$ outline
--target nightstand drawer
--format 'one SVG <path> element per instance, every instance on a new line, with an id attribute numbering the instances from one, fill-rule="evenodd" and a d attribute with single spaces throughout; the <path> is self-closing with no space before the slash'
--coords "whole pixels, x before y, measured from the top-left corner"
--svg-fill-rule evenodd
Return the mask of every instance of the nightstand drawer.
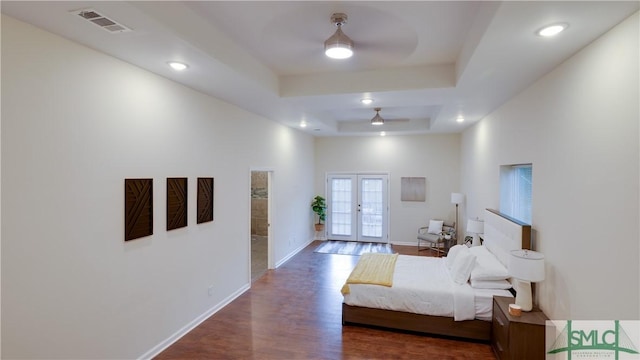
<path id="1" fill-rule="evenodd" d="M 508 352 L 509 354 L 509 322 L 498 305 L 494 303 L 493 308 L 492 333 L 492 344 L 493 348 L 499 359 L 508 359 L 509 357 Z"/>
<path id="2" fill-rule="evenodd" d="M 508 305 L 514 302 L 514 298 L 495 296 L 493 300 L 492 335 L 491 344 L 495 353 L 500 360 L 544 360 L 545 356 L 545 321 L 549 319 L 539 310 L 535 308 L 529 312 L 523 312 L 521 316 L 512 316 L 508 314 Z"/>

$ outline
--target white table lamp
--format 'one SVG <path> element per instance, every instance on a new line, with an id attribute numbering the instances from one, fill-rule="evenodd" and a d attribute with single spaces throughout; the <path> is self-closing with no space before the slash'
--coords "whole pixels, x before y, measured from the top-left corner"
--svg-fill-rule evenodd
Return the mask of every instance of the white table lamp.
<path id="1" fill-rule="evenodd" d="M 469 219 L 467 225 L 467 227 L 466 231 L 470 233 L 473 233 L 473 239 L 472 246 L 480 246 L 481 244 L 480 239 L 478 234 L 483 233 L 484 231 L 484 222 L 480 220 L 473 220 Z"/>
<path id="2" fill-rule="evenodd" d="M 532 311 L 532 300 L 531 283 L 543 281 L 545 277 L 544 260 L 544 255 L 538 252 L 522 249 L 524 250 L 512 250 L 509 259 L 508 267 L 510 275 L 515 278 L 516 284 L 516 297 L 515 304 L 520 306 L 523 311 Z"/>

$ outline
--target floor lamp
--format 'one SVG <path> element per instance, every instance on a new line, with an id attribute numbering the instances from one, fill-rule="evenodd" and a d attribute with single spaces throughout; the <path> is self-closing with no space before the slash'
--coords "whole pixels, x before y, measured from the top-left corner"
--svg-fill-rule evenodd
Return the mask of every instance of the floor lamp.
<path id="1" fill-rule="evenodd" d="M 451 203 L 455 204 L 456 208 L 456 218 L 454 226 L 455 231 L 456 235 L 456 239 L 457 239 L 458 231 L 457 232 L 458 222 L 458 205 L 464 202 L 464 194 L 460 193 L 451 193 Z"/>

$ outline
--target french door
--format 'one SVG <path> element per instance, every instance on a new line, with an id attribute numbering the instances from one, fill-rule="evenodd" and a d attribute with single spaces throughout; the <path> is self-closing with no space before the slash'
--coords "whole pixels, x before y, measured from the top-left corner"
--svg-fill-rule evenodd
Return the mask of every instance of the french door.
<path id="1" fill-rule="evenodd" d="M 388 175 L 384 174 L 329 174 L 327 178 L 327 238 L 335 240 L 361 241 L 368 242 L 388 242 Z"/>

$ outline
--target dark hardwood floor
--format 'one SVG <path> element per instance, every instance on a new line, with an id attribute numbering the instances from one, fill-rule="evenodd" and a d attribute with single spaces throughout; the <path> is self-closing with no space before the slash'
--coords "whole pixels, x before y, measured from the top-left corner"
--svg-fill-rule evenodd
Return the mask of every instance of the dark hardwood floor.
<path id="1" fill-rule="evenodd" d="M 316 241 L 276 270 L 270 270 L 260 279 L 252 283 L 251 289 L 215 314 L 156 357 L 156 359 L 491 359 L 495 359 L 489 344 L 473 342 L 354 326 L 341 326 L 341 287 L 358 260 L 358 256 L 322 254 L 312 252 L 320 242 Z M 429 251 L 418 252 L 416 247 L 406 246 L 392 246 L 399 254 L 428 255 Z"/>

